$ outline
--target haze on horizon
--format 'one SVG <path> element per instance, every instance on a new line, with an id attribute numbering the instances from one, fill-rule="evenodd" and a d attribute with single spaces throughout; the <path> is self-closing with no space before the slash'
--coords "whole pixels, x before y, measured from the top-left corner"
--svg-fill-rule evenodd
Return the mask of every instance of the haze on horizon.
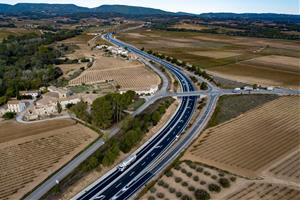
<path id="1" fill-rule="evenodd" d="M 156 8 L 168 11 L 176 12 L 180 11 L 185 12 L 194 13 L 221 12 L 248 13 L 271 13 L 294 14 L 299 14 L 300 7 L 298 0 L 254 0 L 250 1 L 232 0 L 210 0 L 209 2 L 205 0 L 189 0 L 189 2 L 182 0 L 162 0 L 151 0 L 153 1 L 145 0 L 127 0 L 125 3 L 124 0 L 58 0 L 0 0 L 0 3 L 12 4 L 21 3 L 44 3 L 75 4 L 79 6 L 91 8 L 106 4 L 111 5 L 115 4 L 147 7 Z"/>

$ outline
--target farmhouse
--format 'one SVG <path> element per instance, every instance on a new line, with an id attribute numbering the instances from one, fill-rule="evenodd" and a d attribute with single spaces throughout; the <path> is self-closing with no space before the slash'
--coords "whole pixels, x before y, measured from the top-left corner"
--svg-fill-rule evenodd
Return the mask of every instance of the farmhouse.
<path id="1" fill-rule="evenodd" d="M 26 107 L 25 103 L 17 100 L 11 100 L 13 101 L 8 101 L 7 105 L 8 109 L 6 109 L 10 112 L 14 112 L 16 113 L 23 112 L 26 108 Z"/>

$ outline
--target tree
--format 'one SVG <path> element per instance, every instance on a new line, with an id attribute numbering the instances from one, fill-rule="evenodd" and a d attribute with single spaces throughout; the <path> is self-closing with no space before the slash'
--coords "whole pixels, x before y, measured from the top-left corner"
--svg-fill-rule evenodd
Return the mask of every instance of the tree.
<path id="1" fill-rule="evenodd" d="M 200 86 L 200 89 L 203 90 L 207 90 L 208 88 L 208 87 L 206 82 L 202 82 Z"/>
<path id="2" fill-rule="evenodd" d="M 160 118 L 160 113 L 157 111 L 156 111 L 152 113 L 151 118 L 153 124 L 155 125 L 159 122 Z"/>
<path id="3" fill-rule="evenodd" d="M 62 111 L 62 107 L 60 103 L 58 101 L 57 103 L 57 109 L 58 113 L 61 113 Z"/>
<path id="4" fill-rule="evenodd" d="M 194 193 L 194 194 L 196 198 L 196 200 L 209 200 L 210 198 L 210 194 L 205 190 L 201 189 L 197 189 Z"/>
<path id="5" fill-rule="evenodd" d="M 230 187 L 230 183 L 228 179 L 224 178 L 220 178 L 219 181 L 220 185 L 224 188 L 226 188 Z"/>
<path id="6" fill-rule="evenodd" d="M 92 120 L 93 124 L 101 128 L 107 128 L 111 126 L 112 122 L 113 112 L 111 103 L 103 97 L 100 97 L 93 102 L 92 107 Z"/>
<path id="7" fill-rule="evenodd" d="M 71 106 L 70 111 L 71 109 L 71 113 L 72 111 L 76 116 L 77 117 L 82 120 L 89 122 L 90 122 L 90 117 L 87 111 L 88 106 L 87 105 L 87 104 L 82 101 L 80 102 L 75 105 Z"/>
<path id="8" fill-rule="evenodd" d="M 12 112 L 6 112 L 2 117 L 6 120 L 13 119 L 16 115 L 16 113 Z"/>
<path id="9" fill-rule="evenodd" d="M 208 187 L 209 191 L 216 192 L 220 192 L 221 190 L 221 188 L 217 185 L 212 183 L 211 185 L 210 183 Z"/>

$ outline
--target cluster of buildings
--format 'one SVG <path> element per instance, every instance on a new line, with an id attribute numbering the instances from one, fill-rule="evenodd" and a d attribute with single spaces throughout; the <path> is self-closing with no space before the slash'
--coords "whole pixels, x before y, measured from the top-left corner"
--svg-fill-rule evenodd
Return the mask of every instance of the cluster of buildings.
<path id="1" fill-rule="evenodd" d="M 80 102 L 81 98 L 77 95 L 73 95 L 71 91 L 65 88 L 58 88 L 53 86 L 49 86 L 46 93 L 41 95 L 41 91 L 21 91 L 19 95 L 26 98 L 23 100 L 12 100 L 8 101 L 6 105 L 0 108 L 0 116 L 4 115 L 5 113 L 10 112 L 21 114 L 22 113 L 24 120 L 36 120 L 45 118 L 59 114 L 60 110 L 66 109 L 69 104 L 76 104 Z"/>
<path id="2" fill-rule="evenodd" d="M 35 102 L 33 106 L 28 109 L 23 117 L 27 120 L 35 120 L 51 116 L 58 114 L 60 108 L 58 107 L 60 106 L 62 110 L 66 109 L 68 104 L 75 104 L 80 103 L 81 99 L 78 95 L 73 95 L 72 92 L 65 88 L 59 88 L 52 86 L 47 87 L 48 92 L 42 95 L 42 97 Z"/>
<path id="3" fill-rule="evenodd" d="M 131 53 L 125 49 L 121 47 L 110 46 L 104 45 L 98 45 L 97 44 L 96 49 L 104 49 L 110 52 L 111 54 L 120 56 L 128 58 L 132 60 L 137 60 L 138 56 L 137 58 L 136 54 Z"/>

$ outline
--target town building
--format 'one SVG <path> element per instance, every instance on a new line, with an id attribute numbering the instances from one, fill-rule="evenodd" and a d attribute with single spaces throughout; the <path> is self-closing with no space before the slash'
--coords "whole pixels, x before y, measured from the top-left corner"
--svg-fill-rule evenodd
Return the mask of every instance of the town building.
<path id="1" fill-rule="evenodd" d="M 10 112 L 18 113 L 23 112 L 26 108 L 26 104 L 24 102 L 17 100 L 10 100 L 12 101 L 8 101 L 7 106 L 7 111 Z"/>

